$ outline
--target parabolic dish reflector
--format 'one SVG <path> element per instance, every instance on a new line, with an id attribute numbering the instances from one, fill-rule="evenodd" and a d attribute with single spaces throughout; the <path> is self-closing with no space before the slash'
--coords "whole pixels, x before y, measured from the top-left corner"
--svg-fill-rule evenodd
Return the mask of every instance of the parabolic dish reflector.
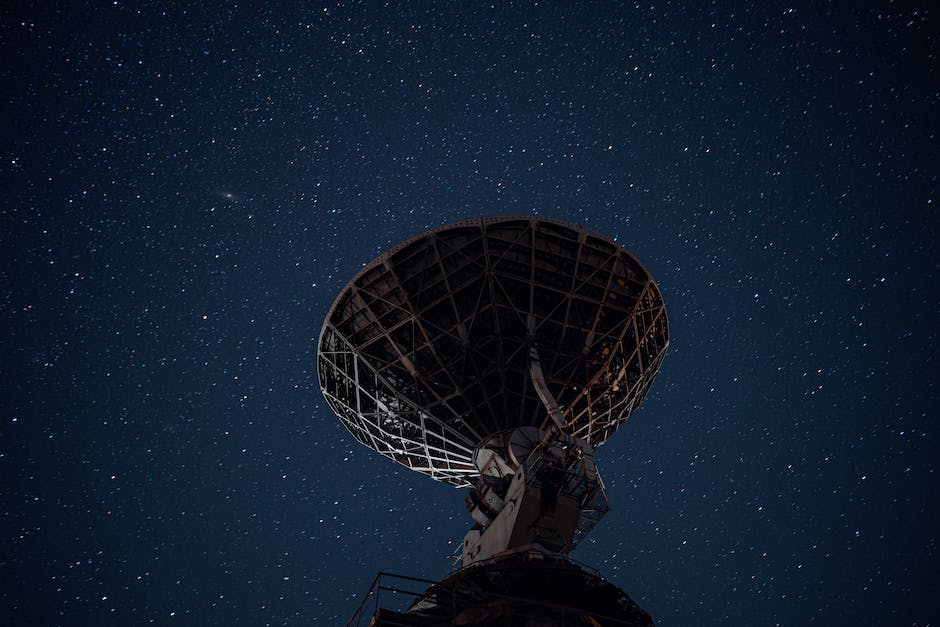
<path id="1" fill-rule="evenodd" d="M 563 412 L 565 433 L 597 446 L 607 440 L 641 403 L 660 366 L 668 344 L 668 323 L 661 293 L 650 275 L 632 254 L 610 239 L 577 225 L 536 217 L 494 217 L 461 221 L 423 233 L 383 253 L 358 273 L 341 292 L 329 311 L 319 339 L 318 366 L 320 385 L 329 404 L 358 441 L 410 468 L 456 486 L 470 485 L 478 473 L 472 459 L 475 447 L 491 434 L 524 426 L 547 428 L 551 420 L 529 377 L 530 348 L 536 348 L 548 388 Z"/>

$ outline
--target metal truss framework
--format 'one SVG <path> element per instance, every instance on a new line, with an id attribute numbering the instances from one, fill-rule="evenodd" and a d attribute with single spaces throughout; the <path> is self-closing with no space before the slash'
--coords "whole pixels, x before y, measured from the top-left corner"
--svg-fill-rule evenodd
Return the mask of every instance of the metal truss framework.
<path id="1" fill-rule="evenodd" d="M 371 262 L 347 285 L 330 310 L 320 337 L 318 367 L 321 387 L 331 407 L 360 442 L 413 469 L 456 486 L 470 485 L 477 473 L 472 460 L 474 447 L 490 434 L 526 425 L 547 428 L 551 421 L 528 376 L 529 349 L 537 347 L 546 384 L 563 412 L 564 432 L 596 446 L 606 441 L 640 404 L 658 370 L 668 344 L 668 325 L 662 295 L 649 274 L 631 254 L 611 240 L 578 226 L 542 218 L 497 217 L 471 220 L 441 227 L 400 244 Z"/>

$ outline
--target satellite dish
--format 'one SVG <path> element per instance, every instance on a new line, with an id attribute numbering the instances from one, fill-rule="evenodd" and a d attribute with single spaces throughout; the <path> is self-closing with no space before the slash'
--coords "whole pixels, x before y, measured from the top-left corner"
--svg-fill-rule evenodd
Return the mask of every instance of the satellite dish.
<path id="1" fill-rule="evenodd" d="M 662 294 L 648 271 L 620 244 L 580 226 L 541 217 L 493 217 L 460 221 L 418 235 L 383 253 L 360 271 L 341 292 L 329 311 L 319 339 L 318 370 L 321 388 L 331 408 L 358 441 L 409 468 L 455 486 L 470 486 L 480 475 L 474 456 L 477 448 L 494 435 L 524 427 L 577 439 L 595 447 L 606 441 L 642 402 L 663 360 L 668 343 L 668 324 Z M 554 399 L 555 412 L 546 407 L 545 398 Z M 533 359 L 539 376 L 533 379 Z"/>
<path id="2" fill-rule="evenodd" d="M 593 449 L 607 440 L 643 401 L 668 346 L 668 325 L 662 295 L 648 272 L 629 252 L 611 240 L 579 226 L 537 217 L 497 217 L 462 221 L 418 235 L 374 259 L 348 283 L 330 309 L 319 339 L 318 374 L 327 402 L 358 441 L 408 467 L 454 486 L 472 486 L 463 502 L 474 522 L 461 543 L 459 562 L 463 567 L 419 594 L 404 613 L 385 608 L 364 612 L 365 602 L 383 588 L 378 577 L 349 624 L 367 620 L 369 625 L 619 624 L 652 627 L 654 621 L 623 592 L 566 557 L 610 509 L 595 463 Z"/>

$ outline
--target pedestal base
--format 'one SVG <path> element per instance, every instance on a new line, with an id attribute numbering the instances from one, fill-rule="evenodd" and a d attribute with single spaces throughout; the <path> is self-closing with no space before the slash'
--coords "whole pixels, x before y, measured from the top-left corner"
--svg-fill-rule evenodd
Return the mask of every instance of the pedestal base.
<path id="1" fill-rule="evenodd" d="M 405 612 L 377 609 L 368 624 L 372 626 L 412 626 L 433 627 L 451 625 L 518 627 L 593 626 L 654 627 L 653 619 L 622 591 L 599 576 L 587 571 L 564 556 L 535 550 L 519 550 L 461 569 L 423 592 Z"/>

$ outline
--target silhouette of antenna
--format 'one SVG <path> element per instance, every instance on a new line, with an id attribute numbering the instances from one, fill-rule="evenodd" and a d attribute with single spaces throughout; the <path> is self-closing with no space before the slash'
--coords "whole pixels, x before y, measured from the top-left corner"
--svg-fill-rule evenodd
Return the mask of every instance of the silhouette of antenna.
<path id="1" fill-rule="evenodd" d="M 652 619 L 621 591 L 567 556 L 609 510 L 602 482 L 594 464 L 594 449 L 604 443 L 642 402 L 662 362 L 668 343 L 668 324 L 662 295 L 649 273 L 629 252 L 608 238 L 576 225 L 540 217 L 494 217 L 462 221 L 425 232 L 388 250 L 366 266 L 344 288 L 329 311 L 319 339 L 318 371 L 322 390 L 331 408 L 358 441 L 411 469 L 458 487 L 471 487 L 464 503 L 474 523 L 464 539 L 454 573 L 439 583 L 380 574 L 350 624 L 379 625 L 652 625 Z M 400 611 L 380 606 L 379 595 L 390 590 L 412 601 Z M 422 588 L 405 591 L 402 580 Z M 384 580 L 399 577 L 395 588 Z"/>

